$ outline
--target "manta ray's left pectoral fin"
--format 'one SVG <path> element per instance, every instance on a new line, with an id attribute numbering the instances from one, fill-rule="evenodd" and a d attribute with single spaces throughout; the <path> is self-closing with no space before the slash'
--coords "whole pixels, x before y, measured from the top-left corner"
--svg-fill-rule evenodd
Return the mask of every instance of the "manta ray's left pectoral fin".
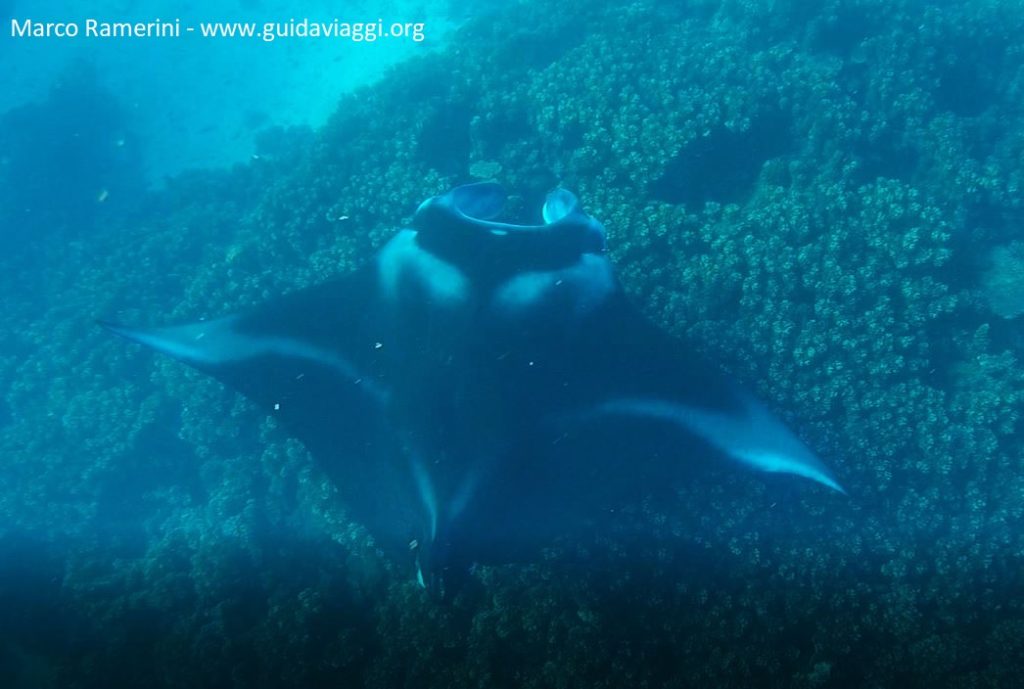
<path id="1" fill-rule="evenodd" d="M 839 492 L 845 492 L 828 467 L 763 403 L 679 340 L 652 325 L 619 294 L 588 319 L 573 342 L 568 391 L 578 386 L 567 414 L 578 422 L 599 424 L 613 421 L 627 433 L 635 421 L 639 443 L 645 431 L 663 429 L 685 435 L 718 454 L 756 470 L 802 476 Z M 665 454 L 672 454 L 670 438 L 663 451 L 657 451 L 663 463 Z"/>

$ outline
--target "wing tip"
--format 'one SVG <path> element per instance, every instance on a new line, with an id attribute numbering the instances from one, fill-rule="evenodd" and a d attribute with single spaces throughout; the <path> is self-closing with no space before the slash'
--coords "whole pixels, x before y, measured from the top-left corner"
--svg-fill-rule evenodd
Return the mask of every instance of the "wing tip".
<path id="1" fill-rule="evenodd" d="M 195 325 L 182 326 L 170 328 L 150 329 L 129 327 L 109 320 L 97 319 L 97 324 L 104 329 L 125 339 L 191 364 L 202 363 L 207 357 L 203 349 L 197 346 L 196 342 L 204 336 L 204 332 L 194 332 Z"/>
<path id="2" fill-rule="evenodd" d="M 95 319 L 95 324 L 107 331 L 130 340 L 138 341 L 138 331 L 111 320 L 103 319 Z"/>
<path id="3" fill-rule="evenodd" d="M 817 479 L 818 482 L 844 496 L 849 497 L 849 493 L 837 480 L 830 476 L 824 476 Z"/>

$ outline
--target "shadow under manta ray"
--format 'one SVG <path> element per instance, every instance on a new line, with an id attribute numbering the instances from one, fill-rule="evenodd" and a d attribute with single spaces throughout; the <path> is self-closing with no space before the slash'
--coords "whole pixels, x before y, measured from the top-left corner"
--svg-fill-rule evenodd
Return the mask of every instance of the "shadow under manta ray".
<path id="1" fill-rule="evenodd" d="M 474 563 L 510 561 L 574 532 L 598 528 L 624 509 L 654 495 L 670 501 L 669 486 L 696 457 L 721 456 L 763 471 L 796 474 L 843 492 L 830 470 L 750 394 L 646 320 L 629 303 L 604 253 L 605 228 L 581 210 L 573 194 L 559 188 L 547 197 L 541 226 L 512 225 L 493 221 L 505 203 L 505 192 L 495 183 L 465 185 L 422 203 L 409 229 L 400 230 L 369 264 L 343 277 L 264 303 L 250 312 L 213 321 L 146 330 L 104 323 L 111 331 L 165 353 L 214 376 L 258 402 L 308 447 L 336 484 L 350 512 L 385 549 L 410 561 L 421 586 L 443 592 L 445 573 L 463 572 Z"/>

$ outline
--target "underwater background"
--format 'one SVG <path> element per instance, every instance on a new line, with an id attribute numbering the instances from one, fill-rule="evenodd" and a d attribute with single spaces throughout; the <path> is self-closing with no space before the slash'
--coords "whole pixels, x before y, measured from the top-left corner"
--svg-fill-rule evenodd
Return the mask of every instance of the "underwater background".
<path id="1" fill-rule="evenodd" d="M 1018 2 L 732 0 L 308 5 L 254 0 L 225 6 L 113 3 L 110 17 L 180 12 L 206 19 L 377 16 L 427 23 L 423 43 L 221 42 L 102 44 L 10 37 L 7 16 L 63 19 L 60 3 L 0 0 L 0 243 L 0 687 L 1014 687 L 1024 671 L 1024 336 L 1024 7 Z M 521 200 L 538 199 L 557 184 L 573 190 L 608 230 L 608 251 L 629 294 L 651 319 L 714 358 L 767 402 L 839 474 L 848 498 L 811 484 L 731 471 L 680 486 L 677 512 L 644 514 L 650 535 L 640 543 L 616 533 L 582 554 L 559 542 L 535 562 L 477 568 L 474 587 L 439 605 L 381 555 L 305 450 L 245 399 L 182 365 L 104 335 L 94 319 L 171 322 L 221 315 L 354 268 L 406 223 L 420 201 L 461 183 L 496 178 Z"/>

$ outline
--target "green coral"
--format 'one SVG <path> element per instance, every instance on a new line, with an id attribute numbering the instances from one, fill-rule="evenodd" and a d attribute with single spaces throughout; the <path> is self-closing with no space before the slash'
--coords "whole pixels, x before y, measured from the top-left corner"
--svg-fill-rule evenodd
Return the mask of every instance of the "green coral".
<path id="1" fill-rule="evenodd" d="M 982 287 L 984 299 L 995 314 L 1007 318 L 1014 318 L 1024 313 L 1024 241 L 1014 241 L 1007 245 L 994 247 L 991 253 L 991 267 L 983 276 Z"/>

